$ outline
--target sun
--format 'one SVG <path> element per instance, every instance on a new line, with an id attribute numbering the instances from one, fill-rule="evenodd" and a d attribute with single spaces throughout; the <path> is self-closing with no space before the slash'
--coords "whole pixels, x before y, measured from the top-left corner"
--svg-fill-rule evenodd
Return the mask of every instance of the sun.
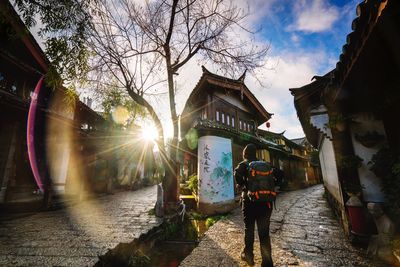
<path id="1" fill-rule="evenodd" d="M 142 138 L 148 141 L 154 141 L 158 139 L 158 133 L 157 128 L 153 125 L 146 125 L 141 128 L 142 134 Z"/>

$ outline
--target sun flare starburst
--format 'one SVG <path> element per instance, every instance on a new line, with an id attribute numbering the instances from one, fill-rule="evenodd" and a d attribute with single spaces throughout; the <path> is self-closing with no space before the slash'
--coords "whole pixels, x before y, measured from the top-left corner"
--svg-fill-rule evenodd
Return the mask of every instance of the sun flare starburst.
<path id="1" fill-rule="evenodd" d="M 157 128 L 153 125 L 145 125 L 147 126 L 143 126 L 141 130 L 142 138 L 148 141 L 154 141 L 158 139 L 158 133 Z"/>

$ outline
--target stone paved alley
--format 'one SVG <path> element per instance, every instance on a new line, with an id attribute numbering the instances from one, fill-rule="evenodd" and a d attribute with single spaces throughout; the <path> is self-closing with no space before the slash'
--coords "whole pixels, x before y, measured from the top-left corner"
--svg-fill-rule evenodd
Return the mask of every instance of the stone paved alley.
<path id="1" fill-rule="evenodd" d="M 102 255 L 109 249 L 120 243 L 127 243 L 161 223 L 160 219 L 148 214 L 149 210 L 153 208 L 156 198 L 156 187 L 152 186 L 136 191 L 119 192 L 113 195 L 108 195 L 95 200 L 86 201 L 77 205 L 72 206 L 68 209 L 30 214 L 23 217 L 0 221 L 0 266 L 90 266 L 97 262 L 97 255 Z"/>
<path id="2" fill-rule="evenodd" d="M 156 194 L 156 187 L 150 187 L 136 191 L 122 192 L 85 202 L 65 210 L 38 213 L 12 219 L 0 221 L 0 266 L 90 266 L 97 262 L 97 257 L 122 242 L 129 242 L 143 233 L 160 224 L 161 220 L 147 213 L 154 205 Z M 351 246 L 346 240 L 342 231 L 323 197 L 323 185 L 319 185 L 306 189 L 283 193 L 278 198 L 277 207 L 272 216 L 271 228 L 273 247 L 273 256 L 276 266 L 380 266 L 370 262 L 363 256 L 365 252 Z M 199 245 L 180 265 L 184 266 L 246 266 L 239 259 L 243 236 L 243 228 L 240 210 L 236 209 L 228 218 L 218 222 L 209 229 Z M 260 253 L 257 244 L 255 248 L 256 262 L 260 263 Z"/>
<path id="3" fill-rule="evenodd" d="M 273 258 L 276 266 L 322 266 L 327 267 L 332 266 L 386 266 L 368 261 L 365 256 L 365 251 L 352 247 L 345 238 L 344 234 L 323 196 L 324 190 L 322 184 L 306 189 L 284 193 L 279 196 L 277 202 L 277 210 L 274 210 L 271 220 L 271 230 Z M 180 265 L 184 267 L 203 266 L 247 266 L 244 262 L 240 261 L 240 253 L 243 242 L 243 227 L 241 211 L 237 208 L 231 216 L 218 222 L 208 230 L 198 247 Z M 255 246 L 255 256 L 256 266 L 259 266 L 261 261 L 258 242 Z"/>

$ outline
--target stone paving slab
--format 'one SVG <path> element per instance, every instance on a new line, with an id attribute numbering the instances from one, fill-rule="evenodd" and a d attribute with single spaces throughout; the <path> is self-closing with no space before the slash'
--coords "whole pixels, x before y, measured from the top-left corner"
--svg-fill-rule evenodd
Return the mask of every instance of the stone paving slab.
<path id="1" fill-rule="evenodd" d="M 156 187 L 152 186 L 135 191 L 121 192 L 84 202 L 61 210 L 36 213 L 13 219 L 0 218 L 0 266 L 93 266 L 98 260 L 98 255 L 102 255 L 120 243 L 128 243 L 162 223 L 161 219 L 147 213 L 153 208 L 156 200 Z"/>
<path id="2" fill-rule="evenodd" d="M 334 215 L 323 197 L 324 190 L 322 184 L 309 188 L 280 194 L 277 200 L 277 210 L 273 211 L 270 228 L 272 244 L 272 254 L 275 266 L 315 266 L 319 267 L 356 266 L 386 266 L 370 262 L 365 256 L 365 251 L 354 247 L 348 242 L 343 231 Z M 243 247 L 244 229 L 241 210 L 236 208 L 231 215 L 212 226 L 207 232 L 197 248 L 186 258 L 181 263 L 181 267 L 204 266 L 247 266 L 244 262 L 240 260 L 240 253 Z M 261 259 L 257 234 L 254 248 L 256 266 L 260 266 Z"/>

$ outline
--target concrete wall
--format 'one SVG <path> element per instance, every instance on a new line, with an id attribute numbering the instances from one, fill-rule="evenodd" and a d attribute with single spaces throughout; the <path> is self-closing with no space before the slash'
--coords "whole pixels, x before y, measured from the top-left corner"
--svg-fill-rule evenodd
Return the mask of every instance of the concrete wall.
<path id="1" fill-rule="evenodd" d="M 343 205 L 343 198 L 341 192 L 340 184 L 339 183 L 335 157 L 334 152 L 332 141 L 324 137 L 320 146 L 319 152 L 319 156 L 321 167 L 324 184 L 325 186 L 334 197 L 337 201 Z"/>
<path id="2" fill-rule="evenodd" d="M 371 148 L 366 147 L 356 140 L 355 137 L 356 134 L 364 134 L 368 131 L 375 131 L 380 134 L 385 136 L 385 132 L 384 127 L 382 121 L 375 119 L 367 114 L 358 114 L 353 118 L 356 122 L 351 124 L 350 128 L 354 150 L 356 155 L 357 155 L 363 159 L 362 166 L 358 170 L 360 181 L 364 188 L 363 191 L 363 195 L 364 201 L 369 202 L 384 202 L 384 195 L 381 190 L 381 180 L 374 173 L 369 170 L 370 166 L 368 164 L 373 156 L 382 146 L 385 142 L 382 142 Z"/>

